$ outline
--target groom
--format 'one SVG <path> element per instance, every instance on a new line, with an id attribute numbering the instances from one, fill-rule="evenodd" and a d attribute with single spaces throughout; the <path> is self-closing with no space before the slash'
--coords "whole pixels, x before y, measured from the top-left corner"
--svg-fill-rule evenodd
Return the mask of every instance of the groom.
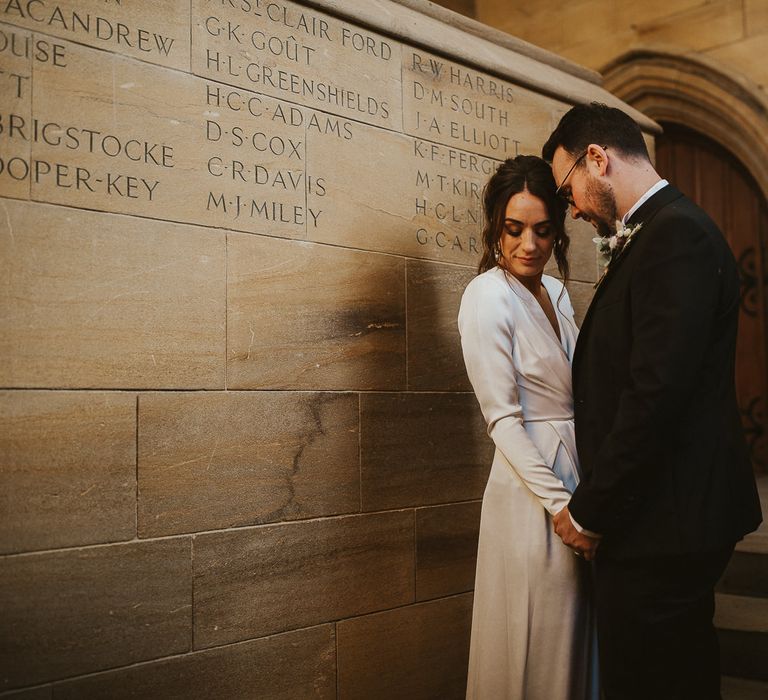
<path id="1" fill-rule="evenodd" d="M 555 531 L 576 553 L 594 560 L 602 686 L 607 700 L 719 699 L 719 650 L 713 625 L 714 587 L 730 558 L 735 543 L 761 522 L 759 500 L 741 428 L 734 387 L 735 346 L 739 305 L 739 280 L 734 259 L 717 225 L 698 207 L 664 180 L 653 169 L 639 126 L 622 111 L 595 103 L 573 107 L 562 119 L 542 150 L 574 218 L 588 220 L 606 240 L 617 232 L 616 221 L 622 221 L 621 234 L 611 242 L 612 258 L 584 319 L 573 362 L 574 405 L 577 446 L 583 477 L 568 506 L 555 516 Z"/>

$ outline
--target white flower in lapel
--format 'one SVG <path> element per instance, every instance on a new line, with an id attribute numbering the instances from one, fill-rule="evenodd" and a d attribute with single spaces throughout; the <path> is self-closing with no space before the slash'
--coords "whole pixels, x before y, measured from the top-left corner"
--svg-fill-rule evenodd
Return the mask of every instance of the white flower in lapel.
<path id="1" fill-rule="evenodd" d="M 593 242 L 596 244 L 598 253 L 605 269 L 603 274 L 595 285 L 596 288 L 600 283 L 607 272 L 611 262 L 618 258 L 632 238 L 642 226 L 642 223 L 638 223 L 632 226 L 627 226 L 617 219 L 616 224 L 616 232 L 613 236 L 607 237 L 598 236 L 593 238 Z"/>
<path id="2" fill-rule="evenodd" d="M 631 226 L 625 226 L 621 221 L 616 220 L 616 232 L 613 236 L 607 237 L 598 236 L 593 238 L 593 242 L 596 244 L 598 253 L 604 266 L 607 266 L 614 258 L 618 257 L 626 245 L 642 226 L 642 222 Z"/>

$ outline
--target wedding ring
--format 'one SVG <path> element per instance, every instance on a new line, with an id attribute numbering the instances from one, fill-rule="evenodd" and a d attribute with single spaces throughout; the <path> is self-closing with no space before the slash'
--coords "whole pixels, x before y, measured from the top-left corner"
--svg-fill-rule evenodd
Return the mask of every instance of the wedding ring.
<path id="1" fill-rule="evenodd" d="M 580 558 L 582 558 L 585 556 L 581 552 L 575 549 L 571 550 L 573 551 L 574 555 Z"/>

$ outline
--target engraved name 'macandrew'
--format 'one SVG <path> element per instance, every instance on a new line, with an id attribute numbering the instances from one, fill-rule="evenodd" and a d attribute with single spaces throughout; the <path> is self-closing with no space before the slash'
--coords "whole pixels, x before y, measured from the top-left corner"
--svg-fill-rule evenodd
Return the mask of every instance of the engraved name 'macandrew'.
<path id="1" fill-rule="evenodd" d="M 12 23 L 22 22 L 26 27 L 38 27 L 40 31 L 51 33 L 71 35 L 76 42 L 82 34 L 100 42 L 138 50 L 143 53 L 169 56 L 174 44 L 174 38 L 138 27 L 131 27 L 122 22 L 80 9 L 63 8 L 57 3 L 44 0 L 3 0 L 0 4 L 0 19 Z M 121 0 L 111 0 L 108 4 L 119 6 Z"/>

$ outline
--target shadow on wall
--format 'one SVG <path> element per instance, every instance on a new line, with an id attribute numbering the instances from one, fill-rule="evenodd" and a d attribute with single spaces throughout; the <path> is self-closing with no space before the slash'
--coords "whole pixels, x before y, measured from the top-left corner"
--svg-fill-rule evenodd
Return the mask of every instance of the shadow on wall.
<path id="1" fill-rule="evenodd" d="M 269 680 L 295 689 L 313 681 L 317 659 L 332 679 L 338 661 L 341 687 L 363 688 L 382 683 L 375 659 L 391 656 L 393 689 L 418 678 L 438 688 L 441 697 L 461 696 L 465 673 L 472 587 L 480 499 L 491 460 L 491 445 L 464 374 L 456 327 L 459 297 L 474 271 L 464 267 L 320 245 L 7 200 L 5 223 L 13 232 L 16 272 L 9 278 L 13 293 L 35 308 L 12 333 L 13 342 L 30 345 L 42 333 L 59 352 L 30 352 L 16 370 L 36 372 L 45 388 L 3 391 L 5 511 L 3 553 L 31 553 L 0 559 L 0 597 L 3 609 L 3 690 L 54 682 L 59 695 L 120 697 L 122 692 L 164 692 L 208 682 L 205 676 L 231 667 L 233 688 Z M 46 256 L 39 252 L 54 230 L 57 246 Z M 102 249 L 98 269 L 81 250 Z M 158 375 L 150 357 L 178 371 Z M 198 390 L 202 366 L 210 368 L 205 390 Z M 100 311 L 118 293 L 119 309 Z M 227 349 L 226 386 L 221 363 Z"/>

